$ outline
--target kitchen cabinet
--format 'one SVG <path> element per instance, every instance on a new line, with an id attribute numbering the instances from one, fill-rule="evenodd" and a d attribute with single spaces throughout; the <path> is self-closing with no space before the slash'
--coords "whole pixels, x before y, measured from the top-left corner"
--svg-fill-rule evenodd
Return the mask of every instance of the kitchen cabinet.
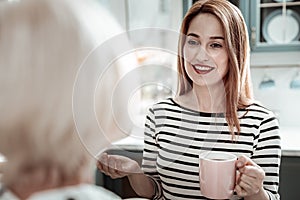
<path id="1" fill-rule="evenodd" d="M 299 199 L 300 193 L 299 187 L 300 173 L 299 168 L 300 170 L 300 157 L 298 156 L 282 156 L 281 162 L 280 175 L 280 179 L 279 192 L 281 196 L 281 199 L 286 200 L 288 200 Z"/>
<path id="2" fill-rule="evenodd" d="M 246 21 L 249 32 L 249 37 L 251 46 L 251 50 L 254 52 L 294 51 L 300 51 L 300 0 L 239 0 L 238 4 L 243 14 Z"/>

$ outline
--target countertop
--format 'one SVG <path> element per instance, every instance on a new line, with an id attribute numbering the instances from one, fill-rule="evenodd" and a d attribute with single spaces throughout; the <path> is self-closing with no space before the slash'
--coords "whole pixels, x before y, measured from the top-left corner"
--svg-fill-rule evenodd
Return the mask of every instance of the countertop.
<path id="1" fill-rule="evenodd" d="M 300 126 L 298 127 L 285 126 L 281 126 L 280 129 L 281 142 L 282 150 L 282 155 L 285 156 L 300 156 Z"/>
<path id="2" fill-rule="evenodd" d="M 300 127 L 282 126 L 281 125 L 280 130 L 282 152 L 283 157 L 284 156 L 298 156 L 300 157 Z M 143 137 L 141 133 L 143 133 L 143 129 L 139 128 L 135 129 L 131 135 L 125 138 L 114 143 L 113 142 L 113 146 L 120 148 L 136 150 L 142 150 L 143 148 Z"/>

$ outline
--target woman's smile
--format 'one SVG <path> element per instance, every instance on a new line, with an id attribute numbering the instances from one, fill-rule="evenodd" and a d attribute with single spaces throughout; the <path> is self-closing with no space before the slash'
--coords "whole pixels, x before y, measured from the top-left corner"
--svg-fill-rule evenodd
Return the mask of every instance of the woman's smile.
<path id="1" fill-rule="evenodd" d="M 196 73 L 203 75 L 207 74 L 214 70 L 215 68 L 216 67 L 212 67 L 207 65 L 196 64 L 192 64 L 193 67 Z"/>

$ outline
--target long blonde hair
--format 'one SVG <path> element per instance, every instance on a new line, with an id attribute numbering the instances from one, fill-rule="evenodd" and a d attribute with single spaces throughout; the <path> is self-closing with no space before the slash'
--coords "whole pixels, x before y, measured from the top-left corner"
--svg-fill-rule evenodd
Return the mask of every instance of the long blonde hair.
<path id="1" fill-rule="evenodd" d="M 76 132 L 76 128 L 73 117 L 72 104 L 72 94 L 77 72 L 81 64 L 90 51 L 105 40 L 122 31 L 114 20 L 106 12 L 90 1 L 86 0 L 27 0 L 18 2 L 0 2 L 0 90 L 1 94 L 0 105 L 0 152 L 8 159 L 3 176 L 3 182 L 8 185 L 18 181 L 27 170 L 43 166 L 55 166 L 60 169 L 62 175 L 67 179 L 81 174 L 78 169 L 91 164 L 91 157 L 83 146 Z M 100 103 L 102 120 L 111 123 L 111 112 L 108 99 L 104 99 L 118 77 L 118 73 L 115 69 L 100 92 L 102 98 Z M 99 133 L 86 125 L 84 131 L 80 133 L 87 145 L 105 145 L 104 141 L 96 140 L 91 136 Z M 94 59 L 93 64 L 103 69 L 101 61 Z M 103 135 L 99 137 L 105 139 Z"/>
<path id="2" fill-rule="evenodd" d="M 210 13 L 217 17 L 223 27 L 225 38 L 225 42 L 229 58 L 228 62 L 229 70 L 223 81 L 226 94 L 226 118 L 231 132 L 234 136 L 234 126 L 239 134 L 240 130 L 240 124 L 238 119 L 237 110 L 250 104 L 253 98 L 249 65 L 249 59 L 250 53 L 247 28 L 243 17 L 239 9 L 226 0 L 200 0 L 195 3 L 192 6 L 188 11 L 183 20 L 181 27 L 178 49 L 178 70 L 179 74 L 177 95 L 183 95 L 192 89 L 192 81 L 187 74 L 184 67 L 183 48 L 185 41 L 185 36 L 187 33 L 190 23 L 194 17 L 201 13 Z"/>

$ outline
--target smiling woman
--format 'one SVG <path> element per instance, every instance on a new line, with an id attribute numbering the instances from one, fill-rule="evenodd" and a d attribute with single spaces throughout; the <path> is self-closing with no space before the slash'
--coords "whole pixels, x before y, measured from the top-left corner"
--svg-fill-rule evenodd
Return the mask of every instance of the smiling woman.
<path id="1" fill-rule="evenodd" d="M 254 100 L 252 94 L 249 65 L 249 45 L 246 24 L 239 9 L 226 0 L 198 0 L 189 10 L 183 20 L 180 33 L 178 55 L 178 86 L 177 93 L 174 97 L 159 101 L 149 108 L 145 125 L 143 159 L 141 168 L 135 161 L 118 156 L 104 154 L 98 165 L 99 169 L 114 178 L 127 176 L 133 188 L 139 195 L 154 199 L 207 199 L 199 183 L 199 154 L 204 151 L 213 152 L 230 152 L 238 158 L 234 165 L 239 172 L 236 181 L 234 199 L 257 200 L 276 200 L 280 198 L 278 193 L 280 154 L 280 142 L 278 122 L 273 113 Z"/>

